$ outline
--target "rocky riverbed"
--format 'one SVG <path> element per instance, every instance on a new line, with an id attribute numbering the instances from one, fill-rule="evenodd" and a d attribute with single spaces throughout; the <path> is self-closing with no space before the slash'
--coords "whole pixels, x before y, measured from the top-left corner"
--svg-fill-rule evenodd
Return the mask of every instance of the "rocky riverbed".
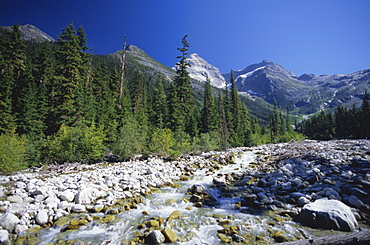
<path id="1" fill-rule="evenodd" d="M 313 233 L 297 228 L 298 234 L 291 235 L 280 232 L 276 223 L 289 220 L 305 226 L 350 231 L 368 228 L 370 208 L 370 140 L 341 140 L 324 142 L 308 141 L 233 149 L 228 152 L 214 152 L 192 156 L 187 156 L 177 161 L 168 162 L 157 158 L 118 163 L 104 163 L 93 165 L 69 164 L 25 171 L 11 176 L 0 176 L 1 185 L 0 190 L 0 243 L 9 244 L 14 241 L 18 244 L 41 244 L 43 237 L 39 233 L 44 227 L 59 228 L 58 233 L 80 229 L 98 220 L 102 225 L 115 221 L 115 215 L 134 209 L 142 202 L 144 197 L 157 188 L 167 186 L 178 189 L 177 182 L 190 180 L 196 171 L 204 169 L 204 175 L 211 176 L 213 184 L 209 186 L 193 185 L 187 191 L 185 201 L 193 204 L 185 210 L 206 207 L 216 209 L 220 207 L 220 201 L 230 200 L 227 207 L 235 213 L 235 217 L 239 217 L 237 213 L 255 215 L 268 212 L 274 219 L 265 224 L 266 232 L 250 235 L 242 226 L 233 225 L 232 215 L 221 218 L 217 215 L 217 241 L 222 242 L 243 242 L 252 240 L 258 243 L 280 242 L 311 237 Z M 161 242 L 184 243 L 186 238 L 178 239 L 175 220 L 184 214 L 174 211 L 167 217 L 157 217 L 135 225 L 143 228 L 148 226 L 148 230 L 125 242 L 132 244 L 144 242 L 159 236 Z M 246 152 L 252 152 L 255 160 L 228 173 L 218 172 L 223 166 L 234 163 L 235 157 L 241 156 Z M 337 208 L 333 210 L 322 210 L 328 206 Z M 332 216 L 339 211 L 338 217 Z M 100 243 L 111 241 L 108 239 Z M 322 224 L 331 224 L 326 227 Z"/>

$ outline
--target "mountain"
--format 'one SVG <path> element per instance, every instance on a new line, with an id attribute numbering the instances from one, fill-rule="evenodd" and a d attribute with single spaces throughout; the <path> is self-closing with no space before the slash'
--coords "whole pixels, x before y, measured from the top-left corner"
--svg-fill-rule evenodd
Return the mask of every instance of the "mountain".
<path id="1" fill-rule="evenodd" d="M 55 40 L 54 38 L 42 31 L 36 27 L 32 25 L 28 24 L 24 25 L 20 25 L 19 28 L 23 36 L 22 36 L 24 40 L 32 40 L 38 42 L 46 42 L 44 41 L 54 42 Z M 11 26 L 4 26 L 0 27 L 0 34 L 5 31 L 11 31 Z"/>
<path id="2" fill-rule="evenodd" d="M 253 97 L 263 98 L 266 102 L 273 104 L 275 100 L 281 108 L 288 108 L 298 114 L 310 114 L 325 109 L 332 109 L 339 105 L 349 106 L 353 104 L 360 104 L 364 95 L 365 90 L 370 88 L 370 69 L 343 75 L 323 75 L 319 76 L 312 74 L 304 74 L 298 77 L 292 72 L 273 62 L 265 60 L 260 63 L 251 65 L 244 69 L 234 72 L 234 76 L 237 87 L 240 92 L 245 92 L 249 94 Z M 230 81 L 231 73 L 224 74 L 225 80 Z"/>
<path id="3" fill-rule="evenodd" d="M 195 53 L 194 53 L 189 56 L 188 60 L 191 66 L 187 69 L 192 79 L 197 80 L 201 82 L 204 82 L 209 78 L 212 86 L 219 88 L 225 88 L 226 84 L 226 80 L 225 79 L 222 75 L 218 68 L 212 65 Z"/>
<path id="4" fill-rule="evenodd" d="M 244 102 L 250 110 L 251 114 L 255 115 L 259 118 L 266 118 L 268 104 L 273 104 L 275 100 L 281 108 L 289 108 L 292 113 L 304 115 L 311 114 L 324 109 L 332 109 L 339 105 L 350 106 L 354 104 L 360 104 L 364 95 L 365 90 L 370 90 L 370 69 L 342 75 L 324 75 L 304 74 L 298 77 L 290 71 L 271 61 L 265 60 L 261 62 L 247 66 L 245 69 L 234 71 L 234 76 L 238 90 Z M 191 77 L 197 100 L 201 101 L 203 85 L 208 76 L 214 88 L 223 89 L 230 80 L 231 74 L 221 74 L 218 68 L 212 65 L 195 53 L 189 56 L 188 60 L 191 65 L 188 70 Z M 133 45 L 128 45 L 126 49 L 127 65 L 148 74 L 160 74 L 167 80 L 171 82 L 176 75 L 175 71 L 152 58 L 140 48 Z M 55 41 L 53 38 L 36 27 L 32 25 L 21 25 L 20 30 L 25 40 L 33 40 L 37 42 L 51 41 Z M 94 55 L 94 62 L 105 60 L 109 66 L 119 68 L 123 50 L 120 50 L 112 54 L 102 55 Z M 12 27 L 0 27 L 0 35 L 11 28 Z"/>

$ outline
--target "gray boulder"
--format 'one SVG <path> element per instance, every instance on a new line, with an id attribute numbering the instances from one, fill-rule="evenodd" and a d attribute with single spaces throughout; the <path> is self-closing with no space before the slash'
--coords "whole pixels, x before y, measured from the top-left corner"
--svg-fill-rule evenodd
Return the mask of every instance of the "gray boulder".
<path id="1" fill-rule="evenodd" d="M 1 226 L 7 230 L 11 232 L 20 221 L 20 219 L 15 215 L 11 213 L 7 213 L 3 215 L 2 215 L 0 219 L 0 226 Z"/>
<path id="2" fill-rule="evenodd" d="M 356 219 L 354 215 L 349 207 L 343 203 L 337 200 L 333 200 L 319 199 L 312 203 L 306 204 L 303 208 L 300 214 L 300 221 L 304 224 L 314 228 L 329 229 L 339 230 L 344 231 L 354 231 L 358 224 Z"/>
<path id="3" fill-rule="evenodd" d="M 348 203 L 352 206 L 357 208 L 360 209 L 363 207 L 364 207 L 364 203 L 357 197 L 353 195 L 351 195 L 348 200 Z"/>
<path id="4" fill-rule="evenodd" d="M 151 244 L 161 244 L 165 242 L 165 237 L 162 233 L 162 232 L 158 230 L 154 230 L 152 231 L 151 231 L 148 237 L 150 245 Z"/>

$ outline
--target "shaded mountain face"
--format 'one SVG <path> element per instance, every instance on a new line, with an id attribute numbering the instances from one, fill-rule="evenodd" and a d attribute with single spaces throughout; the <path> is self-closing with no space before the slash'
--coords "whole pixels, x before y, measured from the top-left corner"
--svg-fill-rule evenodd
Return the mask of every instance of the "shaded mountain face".
<path id="1" fill-rule="evenodd" d="M 264 60 L 260 63 L 251 65 L 243 70 L 233 72 L 237 87 L 240 92 L 246 92 L 255 97 L 259 97 L 272 104 L 275 100 L 280 107 L 285 108 L 287 107 L 297 113 L 310 114 L 326 108 L 333 108 L 339 105 L 348 106 L 354 104 L 360 104 L 364 95 L 365 90 L 370 88 L 370 69 L 344 75 L 324 75 L 318 76 L 311 74 L 304 74 L 299 77 L 296 76 L 290 71 L 273 62 Z M 231 74 L 224 74 L 225 80 L 230 81 Z"/>
<path id="2" fill-rule="evenodd" d="M 40 43 L 48 41 L 49 42 L 54 42 L 55 40 L 54 38 L 42 31 L 36 27 L 32 25 L 28 24 L 24 25 L 20 25 L 19 28 L 19 29 L 22 34 L 22 38 L 25 40 L 32 40 Z M 11 26 L 4 26 L 0 28 L 6 31 L 11 31 Z"/>
<path id="3" fill-rule="evenodd" d="M 157 72 L 163 74 L 166 79 L 171 80 L 176 75 L 175 71 L 168 67 L 157 61 L 151 57 L 144 51 L 138 47 L 130 44 L 126 48 L 126 57 L 130 63 L 130 61 L 136 62 L 140 64 L 147 69 L 143 72 L 147 72 L 150 73 Z M 120 59 L 122 58 L 122 54 L 123 50 L 120 50 L 110 55 L 116 57 Z"/>

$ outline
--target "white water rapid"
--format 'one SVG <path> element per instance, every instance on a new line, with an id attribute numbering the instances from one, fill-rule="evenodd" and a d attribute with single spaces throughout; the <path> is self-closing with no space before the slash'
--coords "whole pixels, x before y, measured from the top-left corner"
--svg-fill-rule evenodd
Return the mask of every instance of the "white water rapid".
<path id="1" fill-rule="evenodd" d="M 60 231 L 62 230 L 53 228 L 39 231 L 44 244 L 60 244 L 59 241 L 76 241 L 72 244 L 100 244 L 104 241 L 109 240 L 111 245 L 125 244 L 129 244 L 130 239 L 143 233 L 144 228 L 140 228 L 140 225 L 149 220 L 155 218 L 160 218 L 167 219 L 175 210 L 181 213 L 180 217 L 172 220 L 171 228 L 178 237 L 177 242 L 171 244 L 194 245 L 194 244 L 203 245 L 216 245 L 222 243 L 218 235 L 218 231 L 224 228 L 221 224 L 226 224 L 233 227 L 238 230 L 238 235 L 243 236 L 247 234 L 253 234 L 253 240 L 257 236 L 266 236 L 266 229 L 267 223 L 272 218 L 262 214 L 261 216 L 244 212 L 242 207 L 236 208 L 235 204 L 241 201 L 241 196 L 223 196 L 223 193 L 212 183 L 215 176 L 222 174 L 244 172 L 250 162 L 254 161 L 256 155 L 252 152 L 245 152 L 235 159 L 235 164 L 223 166 L 217 172 L 210 172 L 205 169 L 198 169 L 190 179 L 191 180 L 177 182 L 176 188 L 169 187 L 161 188 L 144 198 L 143 203 L 138 204 L 136 209 L 129 210 L 121 213 L 115 214 L 115 219 L 111 222 L 104 223 L 100 222 L 104 214 L 96 214 L 92 215 L 94 220 L 76 230 Z M 189 202 L 189 196 L 188 189 L 194 185 L 202 185 L 206 190 L 210 194 L 216 199 L 216 205 L 211 207 L 205 205 L 202 207 L 195 207 L 193 203 Z M 293 222 L 280 222 L 282 223 L 271 229 L 285 230 L 286 233 L 291 234 L 297 232 L 292 226 Z M 264 242 L 274 242 L 267 237 Z M 242 187 L 232 187 L 235 188 L 244 188 Z"/>

